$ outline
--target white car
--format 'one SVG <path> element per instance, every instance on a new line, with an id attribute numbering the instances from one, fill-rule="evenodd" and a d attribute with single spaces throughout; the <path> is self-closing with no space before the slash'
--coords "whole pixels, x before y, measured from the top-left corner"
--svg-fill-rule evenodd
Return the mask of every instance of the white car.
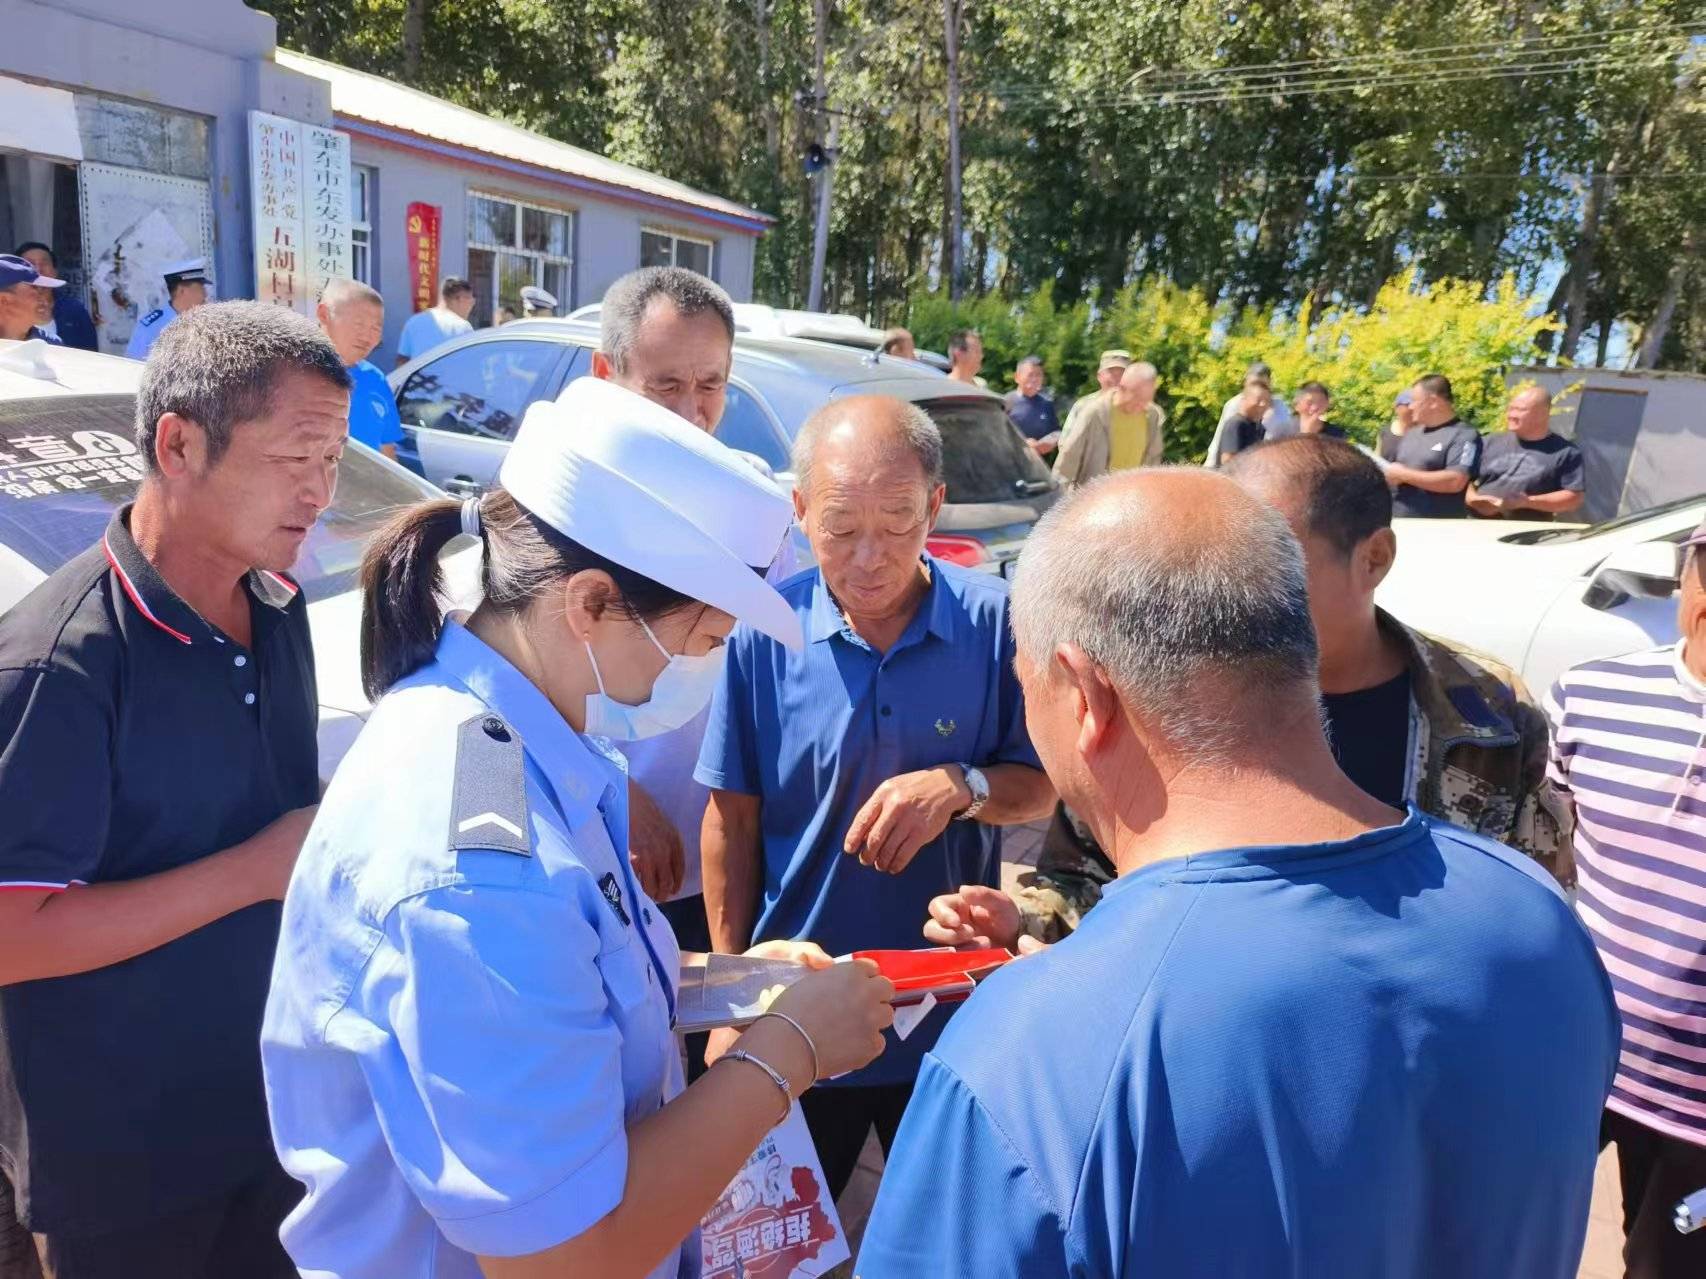
<path id="1" fill-rule="evenodd" d="M 98 542 L 114 510 L 133 498 L 143 463 L 134 443 L 135 396 L 144 365 L 134 361 L 36 342 L 0 341 L 0 613 L 4 613 L 59 566 Z M 359 682 L 359 592 L 356 573 L 369 535 L 396 509 L 441 494 L 433 485 L 353 441 L 346 448 L 335 500 L 309 535 L 293 572 L 308 598 L 320 704 L 320 772 L 327 779 L 356 736 L 370 707 Z"/>
<path id="2" fill-rule="evenodd" d="M 1677 549 L 1682 540 L 1706 518 L 1706 495 L 1698 495 L 1590 526 L 1494 520 L 1395 520 L 1398 549 L 1396 564 L 1376 595 L 1380 605 L 1409 625 L 1471 647 L 1518 670 L 1536 697 L 1542 697 L 1562 672 L 1579 663 L 1676 642 L 1677 638 Z"/>

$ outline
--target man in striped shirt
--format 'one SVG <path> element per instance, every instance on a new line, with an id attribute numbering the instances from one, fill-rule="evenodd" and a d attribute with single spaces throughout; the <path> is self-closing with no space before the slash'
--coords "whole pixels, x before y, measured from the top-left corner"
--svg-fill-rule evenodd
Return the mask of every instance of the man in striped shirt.
<path id="1" fill-rule="evenodd" d="M 1626 1235 L 1625 1258 L 1629 1279 L 1697 1279 L 1706 1273 L 1706 1233 L 1683 1237 L 1671 1227 L 1672 1208 L 1680 1198 L 1706 1186 L 1706 550 L 1705 523 L 1683 546 L 1678 645 L 1584 664 L 1566 673 L 1547 697 L 1554 738 L 1549 778 L 1574 805 L 1578 908 L 1612 980 L 1624 1028 L 1619 1068 L 1603 1122 L 1601 1140 L 1618 1144 Z"/>

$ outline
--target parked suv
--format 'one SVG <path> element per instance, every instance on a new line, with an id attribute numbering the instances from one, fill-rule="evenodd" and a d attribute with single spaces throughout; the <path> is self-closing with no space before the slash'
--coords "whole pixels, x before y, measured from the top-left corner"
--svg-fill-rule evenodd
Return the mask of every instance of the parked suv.
<path id="1" fill-rule="evenodd" d="M 989 571 L 1006 571 L 1031 527 L 1057 496 L 1055 481 L 1009 420 L 1000 397 L 980 388 L 963 386 L 915 363 L 806 340 L 737 336 L 725 412 L 716 434 L 723 443 L 763 459 L 784 486 L 791 484 L 789 453 L 794 436 L 811 413 L 832 399 L 855 394 L 885 394 L 919 404 L 943 433 L 946 500 L 930 550 L 944 560 Z M 450 493 L 475 493 L 491 485 L 529 403 L 554 398 L 571 379 L 588 374 L 599 331 L 580 321 L 553 319 L 516 322 L 457 338 L 390 374 L 405 434 L 398 458 Z"/>

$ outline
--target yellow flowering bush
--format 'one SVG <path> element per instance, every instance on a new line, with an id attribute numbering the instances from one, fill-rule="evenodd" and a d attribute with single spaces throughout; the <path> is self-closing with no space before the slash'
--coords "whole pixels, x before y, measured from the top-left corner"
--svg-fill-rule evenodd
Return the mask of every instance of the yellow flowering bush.
<path id="1" fill-rule="evenodd" d="M 1198 293 L 1156 280 L 1128 286 L 1098 312 L 1083 304 L 1056 308 L 1046 288 L 1017 307 L 991 295 L 953 307 L 942 294 L 915 296 L 908 317 L 921 346 L 942 350 L 954 329 L 978 328 L 985 342 L 985 377 L 1004 390 L 1018 358 L 1033 352 L 1043 356 L 1056 391 L 1078 394 L 1094 389 L 1095 362 L 1101 350 L 1121 346 L 1162 371 L 1161 401 L 1169 412 L 1168 456 L 1175 460 L 1200 460 L 1209 444 L 1223 404 L 1239 390 L 1247 365 L 1259 360 L 1272 367 L 1275 394 L 1289 398 L 1303 381 L 1320 380 L 1333 392 L 1332 418 L 1359 439 L 1370 443 L 1389 418 L 1394 396 L 1425 373 L 1442 373 L 1452 381 L 1461 418 L 1484 430 L 1498 428 L 1506 395 L 1503 372 L 1511 365 L 1533 362 L 1540 356 L 1539 338 L 1558 327 L 1544 309 L 1543 298 L 1523 293 L 1509 276 L 1489 291 L 1477 282 L 1447 279 L 1421 285 L 1412 271 L 1390 279 L 1367 310 L 1335 305 L 1317 315 L 1250 308 L 1235 318 Z"/>

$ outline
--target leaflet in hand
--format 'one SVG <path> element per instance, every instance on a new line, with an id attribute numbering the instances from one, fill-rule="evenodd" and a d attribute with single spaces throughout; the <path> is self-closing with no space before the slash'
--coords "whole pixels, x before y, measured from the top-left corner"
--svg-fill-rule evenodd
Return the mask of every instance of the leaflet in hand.
<path id="1" fill-rule="evenodd" d="M 814 1279 L 852 1256 L 802 1113 L 797 1107 L 761 1143 L 702 1222 L 699 1237 L 702 1275 L 709 1279 Z"/>

